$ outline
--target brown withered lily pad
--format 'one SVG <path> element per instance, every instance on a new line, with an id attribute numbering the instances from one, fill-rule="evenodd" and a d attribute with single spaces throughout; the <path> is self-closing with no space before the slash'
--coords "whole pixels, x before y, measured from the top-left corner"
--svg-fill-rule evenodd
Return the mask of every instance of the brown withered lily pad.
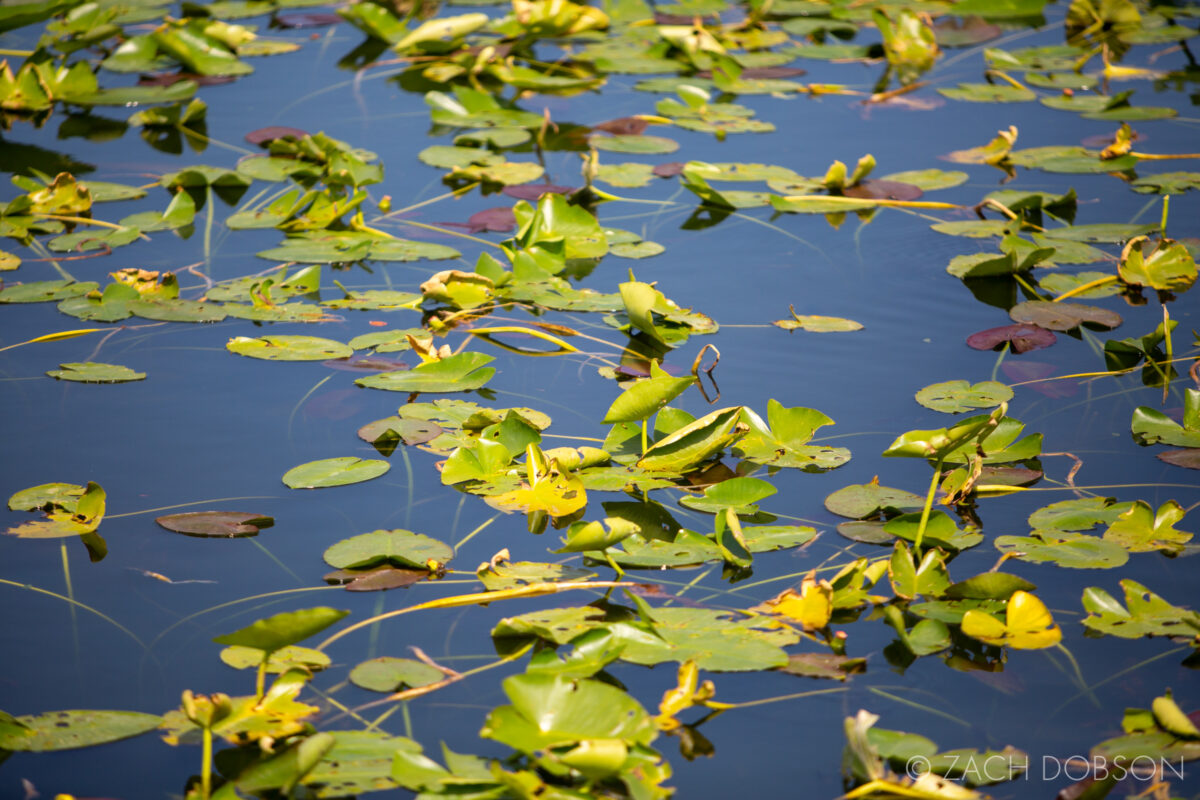
<path id="1" fill-rule="evenodd" d="M 673 177 L 681 174 L 686 165 L 684 162 L 670 162 L 657 165 L 652 169 L 652 173 L 656 176 L 663 178 Z"/>
<path id="2" fill-rule="evenodd" d="M 328 583 L 342 585 L 349 591 L 381 591 L 396 588 L 403 588 L 429 578 L 430 573 L 425 571 L 402 569 L 387 565 L 367 570 L 336 570 L 325 575 L 324 580 Z"/>
<path id="3" fill-rule="evenodd" d="M 192 81 L 201 86 L 208 86 L 226 84 L 234 81 L 237 76 L 222 76 L 202 75 L 185 72 L 175 72 L 171 73 L 157 73 L 141 75 L 138 80 L 138 86 L 170 86 L 185 81 Z"/>
<path id="4" fill-rule="evenodd" d="M 338 24 L 344 21 L 339 15 L 331 13 L 311 12 L 302 12 L 277 15 L 273 21 L 273 25 L 283 28 L 297 29 L 301 28 L 322 27 Z"/>
<path id="5" fill-rule="evenodd" d="M 503 194 L 516 198 L 533 202 L 548 194 L 571 194 L 578 190 L 574 187 L 549 184 L 522 184 L 518 185 L 506 186 L 501 190 Z"/>
<path id="6" fill-rule="evenodd" d="M 156 523 L 170 531 L 197 537 L 213 537 L 234 538 L 256 536 L 260 530 L 274 526 L 274 518 L 265 515 L 242 512 L 213 511 L 183 513 L 163 516 L 156 518 Z"/>
<path id="7" fill-rule="evenodd" d="M 867 179 L 857 185 L 845 188 L 843 192 L 844 196 L 862 199 L 879 199 L 908 201 L 920 199 L 924 193 L 917 185 L 896 181 Z"/>
<path id="8" fill-rule="evenodd" d="M 365 441 L 377 445 L 381 442 L 391 441 L 393 443 L 400 441 L 408 445 L 418 445 L 432 440 L 443 433 L 443 429 L 433 422 L 422 420 L 393 416 L 371 422 L 358 429 L 358 436 Z"/>
<path id="9" fill-rule="evenodd" d="M 322 362 L 322 365 L 340 371 L 363 372 L 384 372 L 408 368 L 408 364 L 403 361 L 391 359 L 376 355 L 365 355 L 359 357 L 347 359 L 333 359 Z"/>
<path id="10" fill-rule="evenodd" d="M 766 67 L 747 67 L 742 72 L 739 78 L 748 80 L 759 79 L 783 79 L 805 75 L 807 70 L 795 67 L 777 66 L 768 66 Z M 706 78 L 712 78 L 712 70 L 704 70 L 697 73 L 697 77 Z"/>
<path id="11" fill-rule="evenodd" d="M 478 212 L 470 216 L 466 223 L 444 222 L 438 224 L 454 227 L 465 228 L 472 233 L 489 232 L 506 232 L 511 231 L 515 228 L 516 222 L 512 209 L 508 207 L 495 207 Z"/>
<path id="12" fill-rule="evenodd" d="M 978 350 L 989 350 L 996 349 L 1008 342 L 1013 352 L 1018 354 L 1049 347 L 1056 343 L 1057 337 L 1052 331 L 1030 324 L 1016 324 L 992 328 L 972 334 L 967 340 L 968 346 Z"/>
<path id="13" fill-rule="evenodd" d="M 616 135 L 633 135 L 640 134 L 645 131 L 649 124 L 646 120 L 635 117 L 623 117 L 592 125 L 592 130 L 607 132 Z"/>
<path id="14" fill-rule="evenodd" d="M 307 135 L 306 131 L 297 128 L 284 126 L 268 126 L 248 132 L 244 137 L 247 142 L 261 146 L 268 144 L 274 140 L 290 136 L 299 139 Z"/>
<path id="15" fill-rule="evenodd" d="M 779 671 L 803 677 L 830 679 L 844 681 L 850 675 L 866 671 L 866 658 L 854 658 L 828 653 L 804 653 L 790 655 L 788 665 L 779 668 Z"/>
<path id="16" fill-rule="evenodd" d="M 1090 323 L 1107 328 L 1115 328 L 1123 322 L 1122 317 L 1115 312 L 1099 307 L 1070 303 L 1058 303 L 1042 301 L 1028 301 L 1017 304 L 1009 311 L 1010 316 L 1015 322 L 1034 325 L 1054 331 L 1068 331 L 1084 323 Z"/>
<path id="17" fill-rule="evenodd" d="M 1200 469 L 1200 448 L 1190 448 L 1167 451 L 1157 454 L 1157 458 L 1165 462 L 1173 465 L 1190 469 Z"/>

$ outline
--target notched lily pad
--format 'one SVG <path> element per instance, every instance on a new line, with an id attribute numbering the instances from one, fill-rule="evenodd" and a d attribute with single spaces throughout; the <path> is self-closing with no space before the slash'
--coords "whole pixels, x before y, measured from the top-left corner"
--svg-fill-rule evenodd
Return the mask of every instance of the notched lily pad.
<path id="1" fill-rule="evenodd" d="M 980 382 L 973 385 L 965 380 L 956 380 L 926 386 L 915 394 L 918 403 L 928 408 L 946 413 L 959 413 L 977 409 L 990 408 L 1012 399 L 1013 395 L 1012 389 L 1006 385 L 993 381 Z"/>
<path id="2" fill-rule="evenodd" d="M 273 517 L 253 513 L 216 511 L 203 511 L 167 515 L 156 518 L 156 523 L 168 530 L 186 535 L 200 537 L 218 537 L 233 538 L 255 536 L 263 529 L 274 526 Z"/>
<path id="3" fill-rule="evenodd" d="M 1057 336 L 1051 331 L 1037 325 L 1027 324 L 1015 324 L 988 329 L 974 334 L 967 338 L 967 345 L 978 350 L 991 350 L 998 349 L 1007 343 L 1014 353 L 1019 354 L 1052 346 L 1057 340 Z"/>
<path id="4" fill-rule="evenodd" d="M 390 470 L 390 465 L 387 461 L 352 457 L 339 457 L 308 462 L 293 468 L 284 474 L 282 481 L 292 489 L 325 488 L 359 483 L 379 477 Z"/>

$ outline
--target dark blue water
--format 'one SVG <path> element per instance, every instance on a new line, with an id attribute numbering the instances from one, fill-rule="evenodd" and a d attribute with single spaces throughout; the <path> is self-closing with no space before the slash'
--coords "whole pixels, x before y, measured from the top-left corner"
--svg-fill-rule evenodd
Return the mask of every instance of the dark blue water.
<path id="1" fill-rule="evenodd" d="M 496 513 L 477 498 L 440 485 L 431 455 L 410 448 L 411 472 L 398 452 L 386 477 L 363 484 L 322 491 L 290 491 L 279 480 L 287 469 L 312 459 L 375 453 L 354 435 L 358 426 L 395 412 L 406 396 L 355 388 L 355 374 L 312 363 L 270 363 L 236 357 L 223 348 L 232 335 L 309 334 L 347 341 L 384 314 L 352 312 L 321 326 L 230 321 L 204 326 L 128 320 L 120 331 L 1 352 L 0 494 L 51 481 L 102 483 L 109 496 L 108 558 L 92 565 L 79 542 L 65 541 L 72 595 L 97 615 L 44 593 L 67 594 L 61 541 L 0 540 L 0 652 L 0 707 L 15 715 L 64 708 L 120 708 L 160 713 L 176 706 L 182 689 L 250 693 L 254 677 L 223 666 L 211 638 L 278 611 L 328 604 L 365 617 L 478 585 L 430 584 L 382 594 L 353 594 L 323 585 L 322 549 L 348 536 L 380 528 L 409 528 L 454 544 Z M 944 425 L 950 419 L 917 405 L 912 393 L 936 380 L 991 378 L 998 356 L 968 349 L 966 335 L 1009 322 L 1003 310 L 978 302 L 944 267 L 951 257 L 989 244 L 932 233 L 923 215 L 883 210 L 864 225 L 852 214 L 837 230 L 820 217 L 749 210 L 704 230 L 680 229 L 697 204 L 674 180 L 615 194 L 676 203 L 670 207 L 617 202 L 600 206 L 600 220 L 662 243 L 667 253 L 645 262 L 606 258 L 581 285 L 611 292 L 630 267 L 681 305 L 706 312 L 724 326 L 716 337 L 695 337 L 667 359 L 683 371 L 706 342 L 720 347 L 721 404 L 765 409 L 768 400 L 820 409 L 838 422 L 821 433 L 855 453 L 848 465 L 823 475 L 780 472 L 766 510 L 815 524 L 823 533 L 809 548 L 757 557 L 751 579 L 731 587 L 712 566 L 685 596 L 718 607 L 747 608 L 798 582 L 808 570 L 886 551 L 840 538 L 821 502 L 832 490 L 869 480 L 922 493 L 930 473 L 920 461 L 878 457 L 900 431 Z M 1043 770 L 1043 756 L 1072 756 L 1117 733 L 1124 707 L 1145 707 L 1169 685 L 1186 709 L 1200 708 L 1200 681 L 1180 663 L 1189 651 L 1159 639 L 1095 639 L 1082 636 L 1080 594 L 1094 584 L 1119 597 L 1118 579 L 1137 579 L 1178 605 L 1197 604 L 1192 561 L 1140 553 L 1119 570 L 1074 571 L 1009 561 L 1005 569 L 1035 582 L 1095 698 L 1082 691 L 1063 653 L 1011 651 L 1001 673 L 957 672 L 930 656 L 899 673 L 880 654 L 894 636 L 882 620 L 848 624 L 847 653 L 868 657 L 868 670 L 840 691 L 722 714 L 702 727 L 717 756 L 688 762 L 662 737 L 682 797 L 832 797 L 841 793 L 842 719 L 864 708 L 881 715 L 880 727 L 919 732 L 945 748 L 1017 746 L 1033 759 L 1029 778 L 993 788 L 996 797 L 1049 797 L 1070 781 Z M 254 60 L 256 74 L 233 85 L 204 88 L 210 138 L 233 145 L 175 157 L 153 150 L 132 131 L 112 142 L 60 137 L 58 113 L 40 129 L 18 122 L 0 146 L 34 145 L 95 166 L 89 177 L 135 184 L 192 162 L 233 167 L 250 129 L 279 123 L 319 131 L 379 153 L 388 173 L 377 191 L 400 208 L 443 193 L 439 171 L 417 162 L 414 153 L 433 142 L 423 99 L 399 89 L 386 67 L 356 76 L 335 66 L 361 35 L 339 25 L 290 55 Z M 681 130 L 658 131 L 682 143 L 674 156 L 601 155 L 604 161 L 762 161 L 820 176 L 831 161 L 874 153 L 881 173 L 940 166 L 943 153 L 984 143 L 1009 123 L 1020 126 L 1019 147 L 1076 143 L 1117 127 L 1035 105 L 945 104 L 927 111 L 864 107 L 850 98 L 740 98 L 779 128 L 772 136 L 734 135 L 724 142 Z M 1018 387 L 1009 414 L 1046 435 L 1046 451 L 1074 453 L 1084 461 L 1076 483 L 1122 500 L 1200 502 L 1196 473 L 1165 465 L 1128 436 L 1133 407 L 1161 405 L 1161 390 L 1142 387 L 1137 375 L 1078 383 L 1066 398 Z M 14 754 L 0 769 L 0 797 L 19 797 L 24 777 L 42 793 L 131 798 L 177 796 L 200 760 L 196 749 L 168 747 L 148 737 L 59 755 Z M 548 606 L 541 600 L 410 615 L 350 636 L 332 649 L 335 666 L 313 684 L 349 706 L 375 697 L 342 682 L 349 666 L 378 655 L 408 656 L 413 645 L 459 669 L 493 658 L 488 632 L 500 618 Z M 616 393 L 584 358 L 524 359 L 489 348 L 496 357 L 495 406 L 530 405 L 554 417 L 554 434 L 602 438 L 600 420 Z M 210 247 L 205 249 L 206 207 L 189 239 L 162 232 L 101 259 L 63 263 L 76 279 L 101 281 L 118 267 L 171 270 L 195 263 L 216 282 L 270 267 L 253 253 L 280 240 L 279 231 L 227 231 L 220 222 L 232 209 L 215 200 Z M 411 734 L 436 755 L 439 740 L 459 752 L 503 753 L 476 735 L 488 710 L 503 702 L 500 669 L 411 704 Z M 1158 205 L 1110 177 L 1022 172 L 1007 188 L 1080 193 L 1079 223 L 1158 220 Z M 1161 319 L 1157 302 L 1134 308 L 1112 298 L 1098 302 L 1126 316 L 1118 333 L 1062 337 L 1054 348 L 1004 360 L 1005 365 L 1039 362 L 1051 374 L 1100 371 L 1105 338 L 1147 334 Z M 1026 515 L 1069 492 L 1043 491 L 983 501 L 978 509 L 990 541 L 952 561 L 951 575 L 960 580 L 990 569 L 997 557 L 991 537 L 1027 534 Z M 254 539 L 194 539 L 168 533 L 154 524 L 155 510 L 245 509 L 274 516 L 277 524 Z M 656 96 L 632 91 L 633 79 L 614 76 L 601 95 L 530 98 L 523 107 L 582 124 L 652 110 Z M 518 560 L 547 560 L 558 535 L 530 536 L 520 515 L 502 516 L 458 552 L 451 566 L 468 571 L 504 547 Z M 441 241 L 463 250 L 464 264 L 379 264 L 326 275 L 354 288 L 414 288 L 436 270 L 473 264 L 480 246 L 401 226 L 396 235 Z M 1142 124 L 1150 153 L 1195 152 L 1200 120 L 1186 93 L 1137 83 L 1136 103 L 1178 107 L 1177 120 Z M 714 675 L 720 701 L 740 702 L 831 688 L 835 685 L 772 673 Z M 0 345 L 84 325 L 44 304 L 3 307 Z M 42 377 L 62 361 L 116 362 L 149 374 L 144 382 L 107 386 L 69 384 Z M 855 334 L 786 333 L 763 324 L 786 317 L 789 302 L 800 312 L 850 317 L 867 326 Z M 674 669 L 615 665 L 610 672 L 650 709 L 674 682 Z M 879 68 L 809 61 L 807 80 L 870 89 Z M 412 218 L 425 222 L 458 221 L 509 199 L 474 195 L 424 208 Z M 1000 171 L 969 165 L 970 182 L 928 198 L 970 204 L 1000 185 Z M 1177 236 L 1200 236 L 1200 201 L 1193 193 L 1171 199 L 1171 232 Z M 1172 302 L 1177 353 L 1186 350 L 1200 313 L 1195 291 Z M 930 74 L 936 86 L 980 78 L 978 51 Z M 550 152 L 545 165 L 554 183 L 578 185 L 578 154 Z M 41 280 L 59 277 L 48 263 L 27 263 L 5 279 Z M 701 574 L 687 570 L 637 575 L 675 589 Z M 163 206 L 166 194 L 154 189 L 147 200 L 119 205 L 111 217 Z M 1057 43 L 1062 32 L 1054 27 L 1016 40 L 1012 46 Z M 1066 457 L 1045 457 L 1047 474 L 1060 482 L 1072 463 Z M 691 392 L 678 404 L 699 416 L 707 407 Z M 600 319 L 551 314 L 546 318 L 582 327 Z M 416 312 L 392 312 L 392 325 L 418 325 Z M 212 583 L 166 584 L 142 571 Z M 1140 47 L 1126 63 L 1140 64 L 1159 47 Z M 38 255 L 10 240 L 2 247 L 30 260 Z M 1192 777 L 1175 794 L 1194 797 L 1200 782 Z M 194 297 L 203 284 L 185 273 L 180 279 Z M 598 325 L 588 332 L 618 342 L 620 334 Z M 4 525 L 23 523 L 28 515 L 3 512 Z M 405 733 L 398 714 L 385 727 Z M 0 41 L 21 47 L 21 32 Z"/>

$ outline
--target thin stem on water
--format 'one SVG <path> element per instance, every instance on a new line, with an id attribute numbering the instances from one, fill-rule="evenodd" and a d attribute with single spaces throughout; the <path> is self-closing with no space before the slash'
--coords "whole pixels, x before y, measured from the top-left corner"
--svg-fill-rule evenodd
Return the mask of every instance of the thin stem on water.
<path id="1" fill-rule="evenodd" d="M 918 556 L 921 547 L 924 535 L 932 509 L 934 499 L 941 474 L 945 456 L 939 456 L 927 493 L 915 539 L 914 550 Z"/>

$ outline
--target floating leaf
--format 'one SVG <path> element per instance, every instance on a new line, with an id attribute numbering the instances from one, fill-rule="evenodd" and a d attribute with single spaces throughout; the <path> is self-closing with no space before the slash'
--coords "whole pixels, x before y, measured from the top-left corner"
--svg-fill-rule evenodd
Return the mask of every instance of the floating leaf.
<path id="1" fill-rule="evenodd" d="M 802 677 L 846 681 L 851 675 L 864 672 L 866 668 L 866 659 L 849 657 L 830 653 L 803 653 L 790 655 L 787 665 L 778 669 L 778 671 Z"/>
<path id="2" fill-rule="evenodd" d="M 1018 354 L 1052 346 L 1057 340 L 1056 335 L 1045 328 L 1031 324 L 1014 324 L 989 329 L 973 334 L 967 339 L 968 346 L 980 350 L 997 349 L 1006 344 L 1010 345 L 1014 353 Z"/>
<path id="3" fill-rule="evenodd" d="M 348 345 L 332 340 L 316 337 L 292 335 L 276 335 L 258 338 L 244 337 L 233 337 L 225 347 L 236 354 L 264 360 L 293 361 L 321 361 L 339 358 L 349 358 L 354 352 Z"/>
<path id="4" fill-rule="evenodd" d="M 853 519 L 863 519 L 891 511 L 895 512 L 920 508 L 923 504 L 924 498 L 911 492 L 880 486 L 876 478 L 871 483 L 850 485 L 836 491 L 826 497 L 824 503 L 826 509 L 835 514 Z"/>
<path id="5" fill-rule="evenodd" d="M 1126 598 L 1124 607 L 1103 589 L 1092 587 L 1085 590 L 1083 596 L 1083 605 L 1088 615 L 1083 621 L 1084 625 L 1098 632 L 1123 638 L 1139 638 L 1145 636 L 1177 636 L 1194 638 L 1200 634 L 1200 613 L 1173 605 L 1135 581 L 1126 579 L 1119 582 Z"/>
<path id="6" fill-rule="evenodd" d="M 1015 322 L 1032 325 L 1055 331 L 1068 331 L 1086 322 L 1107 328 L 1115 328 L 1122 323 L 1121 315 L 1107 309 L 1071 303 L 1054 303 L 1042 301 L 1025 301 L 1010 308 L 1010 316 Z"/>
<path id="7" fill-rule="evenodd" d="M 390 465 L 387 461 L 349 457 L 338 457 L 308 462 L 293 468 L 284 474 L 282 481 L 292 489 L 326 488 L 364 482 L 381 476 L 390 470 Z"/>
<path id="8" fill-rule="evenodd" d="M 390 693 L 399 691 L 403 688 L 415 688 L 435 683 L 447 677 L 442 671 L 423 662 L 405 658 L 381 657 L 362 662 L 353 668 L 349 675 L 349 680 L 356 686 L 373 692 Z"/>
<path id="9" fill-rule="evenodd" d="M 0 732 L 0 748 L 11 751 L 48 752 L 88 747 L 137 736 L 155 728 L 162 722 L 162 717 L 136 712 L 122 711 L 69 710 L 11 718 L 20 729 L 15 732 Z"/>
<path id="10" fill-rule="evenodd" d="M 1076 569 L 1104 569 L 1122 566 L 1128 561 L 1128 552 L 1117 543 L 1086 534 L 1047 530 L 1049 531 L 1035 531 L 1029 537 L 1001 536 L 996 538 L 995 545 L 1001 552 L 1014 554 L 1022 560 L 1038 563 L 1053 563 L 1061 567 Z"/>
<path id="11" fill-rule="evenodd" d="M 617 135 L 613 136 L 593 136 L 589 141 L 597 150 L 611 152 L 638 154 L 665 154 L 675 152 L 679 147 L 679 143 L 669 138 L 647 135 Z"/>
<path id="12" fill-rule="evenodd" d="M 964 634 L 996 646 L 1009 645 L 1016 649 L 1041 649 L 1053 646 L 1061 640 L 1062 634 L 1047 608 L 1036 596 L 1024 591 L 1017 591 L 1008 600 L 1006 618 L 1004 622 L 982 611 L 968 610 L 962 619 L 962 630 Z"/>
<path id="13" fill-rule="evenodd" d="M 316 671 L 327 668 L 331 663 L 330 657 L 323 652 L 309 648 L 292 645 L 271 651 L 264 670 L 270 674 L 282 674 L 292 669 L 301 669 L 311 671 Z M 235 669 L 257 669 L 263 661 L 263 651 L 256 648 L 236 645 L 224 648 L 219 654 L 222 662 Z"/>
<path id="14" fill-rule="evenodd" d="M 1174 526 L 1184 518 L 1185 510 L 1175 501 L 1164 502 L 1155 512 L 1145 501 L 1138 501 L 1113 521 L 1102 537 L 1106 540 L 1114 542 L 1131 552 L 1148 552 L 1158 550 L 1170 555 L 1176 555 L 1182 552 L 1184 545 L 1192 539 L 1192 534 L 1177 530 Z"/>
<path id="15" fill-rule="evenodd" d="M 240 512 L 205 511 L 183 513 L 157 517 L 155 522 L 167 530 L 192 536 L 205 537 L 224 537 L 231 538 L 257 535 L 259 531 L 274 526 L 274 518 L 264 515 Z"/>
<path id="16" fill-rule="evenodd" d="M 316 607 L 281 613 L 257 621 L 237 631 L 214 638 L 214 642 L 225 645 L 247 647 L 267 652 L 273 652 L 312 636 L 344 618 L 350 612 L 324 607 Z"/>
<path id="17" fill-rule="evenodd" d="M 1012 389 L 1005 385 L 992 381 L 982 382 L 972 385 L 966 380 L 956 380 L 927 386 L 917 392 L 916 399 L 922 406 L 946 413 L 959 413 L 977 409 L 993 407 L 1012 399 L 1013 395 Z"/>
<path id="18" fill-rule="evenodd" d="M 47 371 L 47 375 L 56 379 L 87 383 L 118 383 L 138 381 L 146 379 L 146 373 L 136 371 L 124 366 L 91 362 L 69 363 L 60 364 L 60 369 Z"/>
<path id="19" fill-rule="evenodd" d="M 329 547 L 324 553 L 324 560 L 331 566 L 341 569 L 363 569 L 389 563 L 400 567 L 430 570 L 451 560 L 455 551 L 449 546 L 434 538 L 402 529 L 390 530 L 379 530 L 348 538 Z"/>
<path id="20" fill-rule="evenodd" d="M 456 392 L 480 388 L 489 381 L 495 373 L 495 368 L 484 366 L 495 359 L 491 356 L 476 352 L 463 352 L 440 360 L 421 364 L 411 370 L 388 372 L 373 376 L 357 379 L 356 384 L 364 387 L 407 392 Z"/>

